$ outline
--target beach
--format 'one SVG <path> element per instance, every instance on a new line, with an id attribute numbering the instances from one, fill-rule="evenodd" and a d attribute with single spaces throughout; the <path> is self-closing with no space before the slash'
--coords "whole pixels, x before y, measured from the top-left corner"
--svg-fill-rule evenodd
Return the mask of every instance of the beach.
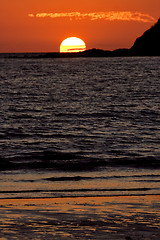
<path id="1" fill-rule="evenodd" d="M 160 128 L 159 89 L 160 57 L 116 57 L 114 58 L 64 58 L 56 59 L 30 58 L 0 59 L 1 90 L 0 99 L 1 103 L 0 114 L 1 118 L 0 141 L 0 240 L 29 239 L 41 240 L 45 239 L 64 240 L 102 240 L 160 240 L 160 162 L 159 139 Z"/>
<path id="2" fill-rule="evenodd" d="M 17 199 L 0 199 L 0 239 L 48 239 L 66 240 L 73 239 L 94 239 L 98 240 L 103 239 L 121 239 L 136 240 L 140 239 L 147 240 L 156 240 L 160 239 L 160 195 L 153 195 L 151 196 L 129 196 L 95 197 L 84 197 L 62 198 Z"/>

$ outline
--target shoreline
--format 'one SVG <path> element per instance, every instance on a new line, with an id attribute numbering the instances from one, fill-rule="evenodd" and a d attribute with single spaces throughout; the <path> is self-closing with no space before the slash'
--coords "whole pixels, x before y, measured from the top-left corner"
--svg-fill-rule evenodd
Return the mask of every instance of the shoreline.
<path id="1" fill-rule="evenodd" d="M 2 205 L 6 205 L 8 203 L 14 203 L 15 201 L 15 205 L 22 204 L 26 202 L 34 202 L 41 203 L 42 201 L 46 203 L 55 203 L 53 202 L 65 203 L 66 205 L 66 202 L 70 201 L 70 203 L 77 202 L 77 203 L 86 201 L 86 200 L 90 201 L 94 201 L 99 203 L 103 203 L 106 199 L 107 201 L 107 202 L 117 201 L 118 204 L 124 200 L 130 200 L 130 202 L 136 202 L 136 200 L 139 205 L 142 199 L 149 203 L 153 202 L 154 201 L 158 201 L 160 206 L 160 194 L 155 194 L 151 195 L 136 195 L 132 196 L 128 195 L 118 196 L 119 195 L 113 196 L 87 196 L 83 197 L 83 196 L 57 197 L 48 197 L 30 198 L 8 198 L 0 199 L 0 208 Z M 160 211 L 159 214 L 160 216 Z"/>
<path id="2" fill-rule="evenodd" d="M 82 198 L 86 199 L 89 198 L 114 198 L 118 197 L 116 198 L 135 197 L 149 197 L 153 196 L 151 197 L 159 196 L 160 198 L 160 194 L 159 193 L 149 194 L 143 193 L 145 194 L 141 193 L 143 194 L 128 194 L 124 195 L 126 194 L 120 195 L 122 194 L 112 195 L 89 195 L 73 196 L 61 196 L 45 197 L 18 197 L 10 198 L 12 197 L 4 198 L 0 198 L 0 202 L 4 200 L 40 200 L 45 199 L 43 200 L 47 199 L 45 200 L 52 199 L 75 199 Z"/>
<path id="3" fill-rule="evenodd" d="M 21 239 L 22 237 L 25 239 L 55 239 L 59 240 L 80 239 L 93 239 L 97 240 L 104 239 L 126 239 L 135 240 L 140 239 L 147 240 L 149 239 L 156 240 L 160 239 L 160 214 L 159 210 L 160 206 L 160 195 L 150 196 L 132 196 L 92 197 L 60 198 L 19 199 L 0 199 L 0 214 L 1 218 L 0 225 L 0 239 Z"/>

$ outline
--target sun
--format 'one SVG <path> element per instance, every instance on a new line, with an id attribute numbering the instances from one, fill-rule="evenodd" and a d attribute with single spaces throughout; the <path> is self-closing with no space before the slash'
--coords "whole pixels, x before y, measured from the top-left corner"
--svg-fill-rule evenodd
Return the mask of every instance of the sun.
<path id="1" fill-rule="evenodd" d="M 60 45 L 60 52 L 63 53 L 79 52 L 84 51 L 86 50 L 86 46 L 85 42 L 81 39 L 76 37 L 68 37 L 70 38 L 66 38 L 65 41 L 64 39 Z"/>

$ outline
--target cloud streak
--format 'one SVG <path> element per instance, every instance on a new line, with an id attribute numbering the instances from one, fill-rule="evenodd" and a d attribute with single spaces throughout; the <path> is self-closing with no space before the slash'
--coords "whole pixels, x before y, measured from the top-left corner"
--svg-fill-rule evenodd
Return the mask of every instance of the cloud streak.
<path id="1" fill-rule="evenodd" d="M 129 21 L 148 22 L 152 22 L 156 20 L 152 17 L 152 16 L 138 12 L 125 11 L 120 12 L 116 11 L 111 11 L 109 12 L 101 12 L 83 13 L 77 12 L 59 13 L 46 13 L 28 14 L 29 17 L 44 18 L 50 18 L 54 19 L 59 18 L 68 18 L 71 20 L 80 20 L 87 19 L 87 18 L 92 21 L 98 20 L 113 21 L 117 21 L 115 20 L 122 21 Z"/>

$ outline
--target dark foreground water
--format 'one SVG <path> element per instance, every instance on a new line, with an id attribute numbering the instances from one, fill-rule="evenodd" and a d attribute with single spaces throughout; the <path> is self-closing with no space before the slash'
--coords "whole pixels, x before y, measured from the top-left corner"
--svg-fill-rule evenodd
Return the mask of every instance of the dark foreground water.
<path id="1" fill-rule="evenodd" d="M 135 57 L 131 58 L 85 58 L 51 59 L 12 59 L 0 58 L 0 177 L 0 198 L 33 197 L 90 196 L 160 194 L 160 85 L 160 57 Z"/>

